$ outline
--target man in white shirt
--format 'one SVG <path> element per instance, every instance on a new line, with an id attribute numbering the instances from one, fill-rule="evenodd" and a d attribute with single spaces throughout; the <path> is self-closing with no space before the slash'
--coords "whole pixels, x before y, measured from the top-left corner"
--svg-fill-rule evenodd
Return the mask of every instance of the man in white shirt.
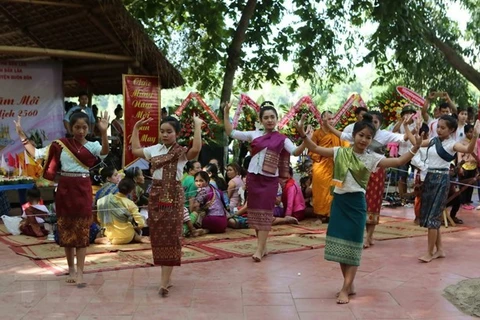
<path id="1" fill-rule="evenodd" d="M 407 180 L 409 172 L 408 172 L 411 165 L 409 160 L 409 162 L 399 167 L 398 168 L 398 177 L 399 179 L 398 186 L 400 198 L 404 199 L 407 193 Z M 412 115 L 416 114 L 417 110 L 414 106 L 408 105 L 403 107 L 400 115 L 402 119 L 397 124 L 392 131 L 396 133 L 397 129 L 400 134 L 405 134 L 405 127 L 401 124 Z M 409 140 L 399 142 L 399 147 L 398 152 L 399 156 L 400 156 L 408 152 L 409 148 L 413 146 Z M 415 128 L 416 124 L 413 119 L 410 119 L 408 125 L 411 132 L 414 133 Z"/>
<path id="2" fill-rule="evenodd" d="M 354 123 L 352 123 L 348 125 L 344 128 L 343 132 L 353 134 L 353 128 L 355 124 L 355 123 L 360 121 L 363 119 L 363 115 L 368 112 L 368 109 L 364 107 L 360 106 L 355 109 L 354 113 L 356 117 L 356 122 Z"/>
<path id="3" fill-rule="evenodd" d="M 457 109 L 455 105 L 446 92 L 439 92 L 431 91 L 425 101 L 425 103 L 422 109 L 422 115 L 423 119 L 428 123 L 429 129 L 430 138 L 437 136 L 437 132 L 438 118 L 443 115 L 450 115 L 450 112 L 457 113 Z M 433 99 L 438 97 L 442 98 L 445 102 L 441 103 L 438 108 L 438 117 L 432 119 L 432 117 L 428 114 L 428 110 Z"/>

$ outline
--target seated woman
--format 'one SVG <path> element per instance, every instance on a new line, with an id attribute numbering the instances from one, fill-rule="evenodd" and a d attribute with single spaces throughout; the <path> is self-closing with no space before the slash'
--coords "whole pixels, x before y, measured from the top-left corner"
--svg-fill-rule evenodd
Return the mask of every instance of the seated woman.
<path id="1" fill-rule="evenodd" d="M 120 176 L 117 170 L 113 167 L 106 167 L 99 170 L 99 172 L 103 183 L 100 189 L 96 192 L 95 199 L 95 203 L 101 198 L 109 194 L 114 194 L 118 192 L 118 188 L 117 186 L 120 180 Z"/>
<path id="2" fill-rule="evenodd" d="M 223 178 L 219 176 L 218 169 L 217 165 L 213 164 L 214 163 L 209 163 L 204 167 L 203 171 L 207 172 L 210 178 L 210 184 L 223 193 L 223 200 L 226 206 L 229 207 L 229 198 L 227 195 L 227 184 Z"/>
<path id="3" fill-rule="evenodd" d="M 123 178 L 118 185 L 119 192 L 115 194 L 111 194 L 99 199 L 97 205 L 98 209 L 97 214 L 97 219 L 105 229 L 105 238 L 96 238 L 95 243 L 100 244 L 110 244 L 117 245 L 126 244 L 133 242 L 149 243 L 149 239 L 140 236 L 139 232 L 144 225 L 144 219 L 139 213 L 138 208 L 133 201 L 127 198 L 127 195 L 131 193 L 135 188 L 135 184 L 131 178 Z"/>
<path id="4" fill-rule="evenodd" d="M 26 196 L 28 201 L 26 205 L 22 206 L 24 209 L 22 216 L 23 219 L 20 223 L 19 228 L 21 233 L 28 236 L 39 237 L 47 236 L 48 232 L 43 226 L 44 220 L 42 219 L 50 214 L 46 206 L 41 203 L 41 194 L 39 189 L 35 186 L 31 189 L 27 190 Z"/>
<path id="5" fill-rule="evenodd" d="M 241 174 L 242 173 L 241 168 L 238 164 L 232 163 L 227 166 L 226 173 L 229 180 L 228 184 L 227 193 L 229 200 L 230 213 L 233 213 L 235 208 L 241 207 L 241 202 L 239 190 L 244 187 L 243 180 Z"/>
<path id="6" fill-rule="evenodd" d="M 148 204 L 148 196 L 145 192 L 142 186 L 143 186 L 145 182 L 145 178 L 142 171 L 139 167 L 129 167 L 125 172 L 125 177 L 133 180 L 135 186 L 133 191 L 129 194 L 129 198 L 139 207 L 144 206 Z"/>
<path id="7" fill-rule="evenodd" d="M 293 171 L 292 167 L 289 167 L 289 174 L 286 180 L 282 179 L 280 180 L 283 188 L 282 191 L 282 200 L 284 211 L 284 216 L 289 216 L 293 217 L 299 221 L 303 220 L 305 217 L 305 200 L 301 188 L 293 178 Z"/>
<path id="8" fill-rule="evenodd" d="M 197 223 L 201 224 L 201 226 L 206 232 L 213 233 L 221 233 L 225 232 L 227 225 L 227 219 L 225 206 L 223 200 L 223 196 L 221 192 L 213 186 L 209 184 L 210 177 L 205 171 L 197 172 L 194 177 L 197 188 L 197 193 L 195 197 L 190 200 L 190 212 L 197 212 L 198 216 Z"/>

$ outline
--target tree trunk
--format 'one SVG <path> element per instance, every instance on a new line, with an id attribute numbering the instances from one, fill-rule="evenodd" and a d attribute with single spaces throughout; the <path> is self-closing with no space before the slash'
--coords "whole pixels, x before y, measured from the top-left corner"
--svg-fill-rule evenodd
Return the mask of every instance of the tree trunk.
<path id="1" fill-rule="evenodd" d="M 220 102 L 221 104 L 230 101 L 233 84 L 235 73 L 239 65 L 240 58 L 242 50 L 242 46 L 245 40 L 246 31 L 248 27 L 250 20 L 254 13 L 257 1 L 258 0 L 248 0 L 248 1 L 244 9 L 233 38 L 231 43 L 227 51 L 228 54 Z M 221 109 L 221 113 L 223 113 L 222 107 Z"/>
<path id="2" fill-rule="evenodd" d="M 430 34 L 427 38 L 430 42 L 435 47 L 442 52 L 449 64 L 480 90 L 480 73 L 470 65 L 466 63 L 462 56 L 457 53 L 452 47 L 438 38 L 434 34 Z"/>

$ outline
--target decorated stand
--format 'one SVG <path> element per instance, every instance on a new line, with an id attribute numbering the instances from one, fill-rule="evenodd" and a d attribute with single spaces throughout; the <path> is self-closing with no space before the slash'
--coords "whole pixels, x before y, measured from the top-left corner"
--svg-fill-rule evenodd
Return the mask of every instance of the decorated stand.
<path id="1" fill-rule="evenodd" d="M 334 116 L 333 118 L 334 122 L 333 124 L 337 129 L 341 131 L 347 126 L 352 123 L 356 122 L 355 111 L 357 107 L 363 107 L 368 109 L 365 103 L 359 94 L 352 94 Z"/>
<path id="2" fill-rule="evenodd" d="M 320 127 L 321 123 L 321 115 L 317 108 L 314 104 L 310 96 L 303 96 L 289 111 L 278 123 L 278 128 L 280 132 L 284 134 L 292 140 L 297 145 L 301 143 L 300 136 L 294 126 L 294 123 L 300 121 L 303 114 L 307 115 L 305 122 L 306 125 L 311 125 L 314 130 Z"/>
<path id="3" fill-rule="evenodd" d="M 259 119 L 260 106 L 252 99 L 248 96 L 244 94 L 241 94 L 233 119 L 232 123 L 232 127 L 239 130 L 244 131 L 249 131 L 258 130 L 260 126 Z M 233 155 L 234 161 L 242 165 L 241 160 L 244 159 L 248 152 L 249 147 L 249 143 L 244 141 L 234 140 L 233 147 Z"/>
<path id="4" fill-rule="evenodd" d="M 204 122 L 202 126 L 202 141 L 204 145 L 212 146 L 217 145 L 222 145 L 223 135 L 222 136 L 223 128 L 220 120 L 218 117 L 205 102 L 198 93 L 192 92 L 182 102 L 175 112 L 179 119 L 182 126 L 179 141 L 178 139 L 179 144 L 186 146 L 190 146 L 192 143 L 194 131 L 193 115 L 197 114 Z"/>

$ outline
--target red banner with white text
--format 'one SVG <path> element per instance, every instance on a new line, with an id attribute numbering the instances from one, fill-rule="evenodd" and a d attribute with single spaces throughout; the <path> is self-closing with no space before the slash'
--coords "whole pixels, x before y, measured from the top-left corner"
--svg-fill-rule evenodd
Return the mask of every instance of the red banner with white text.
<path id="1" fill-rule="evenodd" d="M 132 153 L 130 141 L 133 129 L 136 122 L 142 118 L 153 118 L 153 121 L 140 128 L 139 133 L 140 143 L 142 147 L 147 147 L 158 143 L 158 139 L 160 119 L 160 89 L 158 77 L 153 76 L 135 75 L 123 75 L 124 118 L 125 123 L 124 160 L 124 166 L 128 167 L 138 160 Z"/>

